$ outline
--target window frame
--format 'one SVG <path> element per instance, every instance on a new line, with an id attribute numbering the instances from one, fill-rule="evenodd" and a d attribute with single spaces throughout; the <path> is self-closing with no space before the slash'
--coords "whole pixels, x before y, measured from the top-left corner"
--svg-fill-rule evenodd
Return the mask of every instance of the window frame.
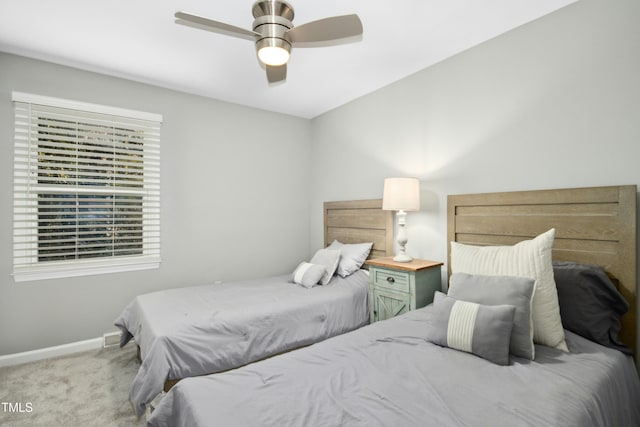
<path id="1" fill-rule="evenodd" d="M 160 268 L 160 250 L 160 139 L 162 116 L 157 114 L 83 102 L 17 92 L 11 92 L 14 105 L 14 127 L 13 244 L 13 278 L 17 282 L 112 273 Z M 46 164 L 38 159 L 35 166 L 31 164 L 34 148 L 40 150 L 40 135 L 32 136 L 34 125 L 30 122 L 22 123 L 19 119 L 19 110 L 24 115 L 24 107 L 29 107 L 27 117 L 32 121 L 31 110 L 33 105 L 56 109 L 72 115 L 78 128 L 87 124 L 87 114 L 98 115 L 102 119 L 110 119 L 119 125 L 124 121 L 139 121 L 150 127 L 142 133 L 142 185 L 130 191 L 142 197 L 141 216 L 141 254 L 121 256 L 110 255 L 59 261 L 40 261 L 40 243 L 42 235 L 38 224 L 40 212 L 38 188 L 42 188 L 37 165 Z M 113 197 L 115 206 L 115 199 L 128 193 L 127 188 L 117 185 L 83 188 L 77 182 L 75 186 L 47 184 L 50 188 L 61 188 L 60 194 L 73 194 L 76 202 L 82 199 L 82 194 L 104 194 Z M 81 210 L 77 210 L 78 214 L 72 218 L 77 224 L 84 220 Z M 123 160 L 116 160 L 114 155 L 113 165 L 122 165 Z M 111 207 L 111 216 L 116 217 L 116 207 Z M 29 166 L 23 167 L 18 166 L 26 160 Z M 111 144 L 117 144 L 117 139 L 112 139 Z M 76 147 L 87 148 L 76 143 Z M 118 246 L 112 242 L 114 249 Z M 31 234 L 24 233 L 25 229 Z"/>

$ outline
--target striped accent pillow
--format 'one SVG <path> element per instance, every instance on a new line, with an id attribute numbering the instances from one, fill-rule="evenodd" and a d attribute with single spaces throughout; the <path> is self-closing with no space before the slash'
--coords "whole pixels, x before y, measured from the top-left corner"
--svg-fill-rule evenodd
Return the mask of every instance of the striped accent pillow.
<path id="1" fill-rule="evenodd" d="M 292 274 L 291 281 L 304 287 L 310 288 L 317 284 L 326 272 L 326 269 L 324 265 L 308 263 L 309 262 L 301 262 Z"/>
<path id="2" fill-rule="evenodd" d="M 479 307 L 479 304 L 457 301 L 452 304 L 447 330 L 447 342 L 449 347 L 461 350 L 467 352 L 472 352 L 472 346 L 475 323 Z"/>
<path id="3" fill-rule="evenodd" d="M 499 305 L 489 306 L 457 300 L 440 292 L 436 291 L 432 310 L 435 328 L 431 337 L 432 342 L 439 345 L 474 354 L 499 365 L 507 365 L 509 361 L 509 346 L 515 311 L 515 307 L 510 305 Z"/>

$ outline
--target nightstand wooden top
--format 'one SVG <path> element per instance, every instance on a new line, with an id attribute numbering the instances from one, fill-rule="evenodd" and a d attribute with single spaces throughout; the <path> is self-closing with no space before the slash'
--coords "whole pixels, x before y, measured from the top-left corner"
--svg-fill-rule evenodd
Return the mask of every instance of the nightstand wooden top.
<path id="1" fill-rule="evenodd" d="M 412 271 L 417 271 L 422 269 L 434 267 L 443 265 L 443 262 L 432 261 L 419 259 L 414 259 L 409 262 L 399 262 L 393 261 L 393 256 L 389 257 L 386 257 L 370 259 L 365 262 L 366 266 L 367 265 L 390 268 L 401 270 Z"/>

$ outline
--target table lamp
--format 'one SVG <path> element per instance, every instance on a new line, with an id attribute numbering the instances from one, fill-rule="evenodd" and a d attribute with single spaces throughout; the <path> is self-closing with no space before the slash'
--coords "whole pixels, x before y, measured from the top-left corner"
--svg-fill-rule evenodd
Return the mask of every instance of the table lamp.
<path id="1" fill-rule="evenodd" d="M 407 211 L 418 211 L 420 206 L 420 197 L 419 180 L 416 178 L 386 178 L 384 181 L 383 204 L 382 210 L 390 210 L 397 211 L 396 215 L 398 223 L 398 232 L 397 241 L 399 245 L 399 251 L 393 259 L 395 262 L 409 262 L 413 259 L 405 253 L 405 246 L 408 240 L 406 234 L 405 228 Z"/>

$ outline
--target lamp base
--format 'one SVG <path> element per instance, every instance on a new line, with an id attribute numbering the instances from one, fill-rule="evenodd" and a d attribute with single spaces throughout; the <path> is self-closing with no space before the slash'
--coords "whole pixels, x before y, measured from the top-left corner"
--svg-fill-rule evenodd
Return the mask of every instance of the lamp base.
<path id="1" fill-rule="evenodd" d="M 393 261 L 400 262 L 411 262 L 413 258 L 405 253 L 401 253 L 394 256 Z"/>
<path id="2" fill-rule="evenodd" d="M 406 212 L 403 210 L 399 210 L 396 215 L 398 220 L 398 230 L 397 241 L 399 246 L 399 250 L 393 259 L 394 261 L 399 262 L 410 262 L 413 258 L 406 254 L 405 246 L 408 240 L 406 236 L 405 227 Z"/>

